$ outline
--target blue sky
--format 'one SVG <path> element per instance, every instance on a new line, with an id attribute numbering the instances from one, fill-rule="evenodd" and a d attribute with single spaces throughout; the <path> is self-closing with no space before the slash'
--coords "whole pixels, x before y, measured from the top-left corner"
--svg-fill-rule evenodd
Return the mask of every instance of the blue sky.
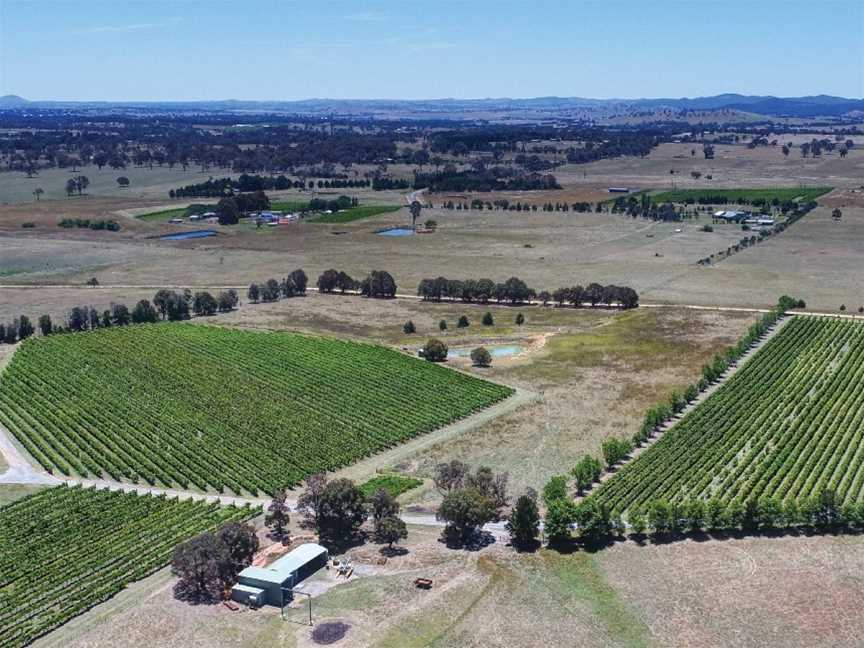
<path id="1" fill-rule="evenodd" d="M 114 1 L 0 0 L 0 94 L 18 94 L 29 99 L 88 100 L 159 100 L 351 98 L 532 97 L 536 96 L 631 97 L 701 96 L 726 92 L 788 96 L 819 93 L 864 97 L 864 0 L 711 1 L 607 0 L 603 2 L 487 1 L 314 2 L 118 0 Z"/>

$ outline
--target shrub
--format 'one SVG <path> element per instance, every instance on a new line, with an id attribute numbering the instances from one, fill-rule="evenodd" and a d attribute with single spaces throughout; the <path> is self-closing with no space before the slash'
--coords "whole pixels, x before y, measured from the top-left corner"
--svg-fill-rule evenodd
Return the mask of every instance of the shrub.
<path id="1" fill-rule="evenodd" d="M 511 537 L 512 544 L 518 549 L 524 549 L 529 548 L 536 543 L 536 539 L 539 533 L 540 519 L 535 494 L 524 494 L 518 498 L 506 524 L 507 529 Z"/>
<path id="2" fill-rule="evenodd" d="M 469 321 L 467 317 L 468 316 L 463 315 L 459 317 L 457 324 L 457 328 L 464 328 L 469 327 Z"/>
<path id="3" fill-rule="evenodd" d="M 566 499 L 568 494 L 567 491 L 567 478 L 561 474 L 550 478 L 543 488 L 542 498 L 548 509 L 553 501 L 560 499 Z"/>
<path id="4" fill-rule="evenodd" d="M 492 361 L 492 357 L 490 353 L 486 348 L 481 346 L 472 350 L 470 355 L 473 365 L 480 367 L 489 367 Z"/>
<path id="5" fill-rule="evenodd" d="M 492 312 L 486 312 L 483 316 L 482 320 L 482 324 L 485 326 L 490 326 L 494 325 L 494 319 L 491 313 Z"/>
<path id="6" fill-rule="evenodd" d="M 407 320 L 403 326 L 403 333 L 407 335 L 413 334 L 416 332 L 416 328 L 412 320 Z"/>
<path id="7" fill-rule="evenodd" d="M 427 360 L 433 362 L 442 362 L 446 360 L 448 352 L 448 347 L 441 341 L 434 338 L 427 341 L 426 345 L 422 349 L 422 356 Z"/>

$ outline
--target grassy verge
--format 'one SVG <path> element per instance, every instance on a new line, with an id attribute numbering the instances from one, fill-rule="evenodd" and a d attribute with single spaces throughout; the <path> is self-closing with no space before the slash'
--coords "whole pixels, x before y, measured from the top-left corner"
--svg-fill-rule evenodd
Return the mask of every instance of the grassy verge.
<path id="1" fill-rule="evenodd" d="M 757 201 L 773 202 L 776 198 L 779 202 L 792 201 L 806 202 L 814 200 L 832 190 L 832 187 L 820 186 L 822 187 L 795 187 L 748 189 L 725 188 L 685 189 L 666 191 L 650 195 L 653 203 L 684 203 L 689 201 L 698 203 L 700 201 L 722 203 L 751 203 Z"/>
<path id="2" fill-rule="evenodd" d="M 401 207 L 394 205 L 388 206 L 359 206 L 340 212 L 329 214 L 324 214 L 308 219 L 309 222 L 334 224 L 339 223 L 345 223 L 363 219 L 391 212 L 398 211 Z"/>

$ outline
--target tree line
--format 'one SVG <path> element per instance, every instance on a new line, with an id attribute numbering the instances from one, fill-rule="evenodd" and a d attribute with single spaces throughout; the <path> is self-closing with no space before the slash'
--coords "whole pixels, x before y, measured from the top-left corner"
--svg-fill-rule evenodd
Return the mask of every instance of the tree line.
<path id="1" fill-rule="evenodd" d="M 248 193 L 278 190 L 317 188 L 321 189 L 340 188 L 360 188 L 372 186 L 372 180 L 367 178 L 359 179 L 306 180 L 300 179 L 292 180 L 282 174 L 278 177 L 243 174 L 236 180 L 229 178 L 209 179 L 203 182 L 190 184 L 169 190 L 169 198 L 206 197 L 219 197 L 241 193 Z"/>
<path id="2" fill-rule="evenodd" d="M 571 472 L 577 494 L 581 495 L 600 479 L 605 469 L 609 470 L 629 458 L 634 449 L 643 445 L 667 425 L 703 392 L 718 380 L 756 344 L 761 340 L 788 310 L 807 306 L 803 300 L 783 295 L 772 310 L 760 317 L 737 342 L 702 367 L 702 378 L 680 390 L 673 390 L 666 401 L 649 408 L 638 431 L 630 438 L 610 437 L 601 443 L 601 452 L 604 462 L 589 454 L 585 454 L 577 462 Z M 620 512 L 610 512 L 590 498 L 578 505 L 568 498 L 566 476 L 558 476 L 549 481 L 544 491 L 547 507 L 546 532 L 551 544 L 571 539 L 570 526 L 578 523 L 582 536 L 592 540 L 621 533 L 625 530 Z M 640 512 L 629 512 L 628 522 L 635 533 L 642 533 L 645 527 L 640 525 Z M 546 497 L 547 490 L 552 494 Z"/>
<path id="3" fill-rule="evenodd" d="M 38 331 L 43 336 L 94 330 L 126 325 L 187 320 L 193 316 L 208 316 L 231 311 L 239 305 L 238 293 L 232 289 L 220 292 L 216 297 L 206 291 L 193 292 L 189 290 L 177 291 L 167 289 L 159 289 L 152 300 L 141 299 L 131 309 L 122 303 L 113 303 L 101 312 L 92 306 L 75 306 L 68 311 L 61 324 L 53 321 L 50 315 L 44 314 L 37 319 Z M 31 337 L 37 330 L 27 316 L 23 315 L 4 325 L 0 324 L 0 342 L 7 344 L 13 344 Z"/>
<path id="4" fill-rule="evenodd" d="M 415 173 L 413 189 L 427 188 L 434 192 L 478 192 L 544 190 L 562 189 L 553 174 L 525 173 L 512 168 L 502 167 L 481 168 L 459 171 L 454 166 L 448 165 L 442 171 L 434 173 Z"/>
<path id="5" fill-rule="evenodd" d="M 58 226 L 64 228 L 73 228 L 97 230 L 119 231 L 121 227 L 119 223 L 112 219 L 96 219 L 64 218 L 59 221 Z"/>
<path id="6" fill-rule="evenodd" d="M 458 210 L 518 211 L 568 212 L 589 213 L 595 211 L 599 213 L 603 211 L 603 203 L 577 202 L 572 203 L 548 202 L 538 206 L 534 203 L 511 202 L 506 199 L 486 200 L 475 198 L 468 202 L 457 202 L 450 200 L 442 202 L 440 207 L 443 209 Z"/>
<path id="7" fill-rule="evenodd" d="M 512 277 L 499 284 L 488 278 L 462 280 L 439 277 L 422 279 L 418 286 L 417 293 L 423 300 L 439 302 L 444 300 L 486 304 L 493 300 L 497 303 L 520 304 L 537 300 L 544 306 L 555 301 L 560 308 L 568 304 L 578 308 L 589 303 L 591 307 L 602 306 L 616 306 L 623 309 L 637 308 L 639 299 L 635 290 L 629 287 L 591 283 L 584 288 L 580 285 L 560 288 L 551 293 L 546 290 L 536 291 L 519 278 Z"/>
<path id="8" fill-rule="evenodd" d="M 358 292 L 363 296 L 375 298 L 395 298 L 397 289 L 397 284 L 389 272 L 381 270 L 373 270 L 362 280 L 355 280 L 345 272 L 334 269 L 329 269 L 320 274 L 317 283 L 318 291 L 324 294 L 332 293 L 338 290 L 342 295 L 348 292 Z"/>
<path id="9" fill-rule="evenodd" d="M 271 278 L 260 284 L 252 283 L 247 290 L 247 297 L 252 303 L 277 301 L 281 298 L 288 298 L 305 295 L 307 290 L 308 278 L 305 272 L 301 269 L 296 269 L 281 281 Z"/>

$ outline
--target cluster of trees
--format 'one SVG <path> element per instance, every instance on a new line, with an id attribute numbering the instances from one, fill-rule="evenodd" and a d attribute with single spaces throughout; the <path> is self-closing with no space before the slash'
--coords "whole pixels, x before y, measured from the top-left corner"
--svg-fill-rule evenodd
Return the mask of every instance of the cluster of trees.
<path id="1" fill-rule="evenodd" d="M 95 220 L 76 218 L 63 218 L 58 224 L 59 227 L 68 228 L 88 228 L 92 230 L 99 230 L 118 231 L 122 228 L 117 221 L 109 219 L 99 219 Z"/>
<path id="2" fill-rule="evenodd" d="M 89 179 L 85 176 L 79 175 L 68 179 L 65 186 L 65 190 L 68 196 L 71 196 L 75 194 L 82 195 L 89 185 Z"/>
<path id="3" fill-rule="evenodd" d="M 382 270 L 373 270 L 362 281 L 357 281 L 343 271 L 338 271 L 334 269 L 328 269 L 319 276 L 317 286 L 321 293 L 331 293 L 337 290 L 343 294 L 347 292 L 358 292 L 364 296 L 376 298 L 395 298 L 397 287 L 395 281 L 390 273 Z"/>
<path id="4" fill-rule="evenodd" d="M 471 543 L 476 537 L 479 530 L 487 523 L 501 518 L 502 509 L 508 505 L 507 489 L 508 479 L 507 473 L 494 473 L 489 467 L 481 466 L 475 470 L 469 465 L 457 460 L 437 465 L 433 478 L 435 486 L 443 498 L 436 515 L 438 519 L 446 523 L 442 536 L 448 546 L 463 546 Z"/>
<path id="5" fill-rule="evenodd" d="M 407 527 L 400 517 L 400 505 L 387 491 L 380 489 L 367 498 L 361 489 L 348 479 L 328 480 L 326 474 L 313 474 L 305 481 L 305 488 L 297 502 L 297 513 L 301 516 L 300 525 L 315 530 L 321 543 L 332 549 L 338 549 L 363 540 L 366 536 L 363 527 L 371 515 L 373 524 L 372 537 L 375 542 L 387 545 L 391 551 L 394 544 L 407 537 Z M 281 536 L 288 521 L 288 513 L 285 504 L 285 492 L 276 493 L 265 523 Z"/>
<path id="6" fill-rule="evenodd" d="M 823 150 L 833 152 L 836 146 L 835 142 L 827 138 L 818 139 L 814 138 L 809 142 L 805 142 L 800 145 L 801 156 L 805 158 L 809 155 L 813 157 L 820 157 Z M 838 150 L 841 158 L 845 158 L 850 150 L 854 147 L 854 140 L 848 139 L 841 144 Z M 788 152 L 784 151 L 784 155 L 788 155 Z M 788 145 L 783 148 L 789 149 Z"/>
<path id="7" fill-rule="evenodd" d="M 527 155 L 529 142 L 544 140 L 553 142 L 570 141 L 582 142 L 581 146 L 571 146 L 561 150 L 557 147 L 532 147 L 530 152 L 563 153 L 569 163 L 585 163 L 624 155 L 645 156 L 660 142 L 662 132 L 655 128 L 611 128 L 572 126 L 560 129 L 547 126 L 513 126 L 487 125 L 434 132 L 429 135 L 430 148 L 433 153 L 445 153 L 458 157 L 464 156 L 471 152 L 489 152 L 494 160 L 500 160 L 505 153 L 516 153 L 513 161 L 530 170 L 545 170 L 536 165 L 546 166 L 548 162 L 537 157 Z"/>
<path id="8" fill-rule="evenodd" d="M 512 277 L 502 283 L 497 283 L 489 279 L 469 280 L 460 280 L 439 277 L 432 279 L 422 279 L 416 292 L 425 301 L 460 300 L 467 303 L 475 302 L 484 304 L 493 300 L 498 303 L 520 304 L 536 299 L 545 306 L 554 301 L 562 308 L 567 303 L 577 308 L 587 304 L 593 306 L 617 306 L 623 309 L 638 307 L 638 295 L 633 288 L 591 283 L 584 288 L 580 285 L 558 289 L 551 293 L 545 290 L 538 292 L 526 285 L 524 281 L 516 277 Z"/>
<path id="9" fill-rule="evenodd" d="M 441 171 L 434 173 L 416 173 L 413 185 L 415 189 L 427 188 L 434 192 L 465 192 L 516 191 L 561 189 L 560 185 L 552 174 L 527 173 L 517 172 L 514 168 L 496 167 L 459 171 L 454 167 L 449 165 Z"/>
<path id="10" fill-rule="evenodd" d="M 584 287 L 580 285 L 560 288 L 551 293 L 544 291 L 539 292 L 538 299 L 545 305 L 552 300 L 562 308 L 566 303 L 578 308 L 589 303 L 591 307 L 604 306 L 609 307 L 616 306 L 622 309 L 629 309 L 638 307 L 639 301 L 638 293 L 632 288 L 609 285 L 604 286 L 593 282 Z"/>
<path id="11" fill-rule="evenodd" d="M 238 194 L 235 196 L 227 196 L 220 199 L 216 206 L 215 211 L 220 225 L 235 225 L 243 215 L 252 212 L 269 209 L 270 205 L 269 199 L 264 192 L 257 192 Z"/>
<path id="12" fill-rule="evenodd" d="M 613 201 L 610 211 L 614 213 L 623 213 L 635 219 L 639 217 L 655 221 L 670 222 L 677 222 L 695 217 L 697 213 L 684 209 L 677 208 L 673 203 L 654 203 L 647 194 L 643 193 L 638 196 L 619 197 Z"/>
<path id="13" fill-rule="evenodd" d="M 15 130 L 0 139 L 0 152 L 11 168 L 36 173 L 39 168 L 76 168 L 91 165 L 121 169 L 130 164 L 148 168 L 199 165 L 203 172 L 214 167 L 238 173 L 293 173 L 295 167 L 325 166 L 339 164 L 347 169 L 353 164 L 383 164 L 398 157 L 396 141 L 404 136 L 401 123 L 377 122 L 373 125 L 362 121 L 330 119 L 325 124 L 315 117 L 287 116 L 244 116 L 248 124 L 243 128 L 235 128 L 236 117 L 225 114 L 159 114 L 156 119 L 135 115 L 113 114 L 100 117 L 88 112 L 61 111 L 42 115 L 4 114 L 4 126 Z"/>
<path id="14" fill-rule="evenodd" d="M 281 298 L 288 298 L 305 295 L 307 290 L 308 278 L 305 272 L 301 269 L 296 269 L 281 281 L 272 278 L 260 284 L 253 283 L 248 287 L 247 296 L 252 303 L 277 301 Z"/>
<path id="15" fill-rule="evenodd" d="M 258 551 L 259 543 L 254 527 L 240 522 L 233 522 L 223 525 L 216 533 L 206 532 L 176 546 L 172 556 L 172 573 L 180 578 L 174 586 L 175 597 L 194 602 L 215 602 L 223 599 L 227 590 L 236 583 L 237 575 L 245 568 L 251 565 L 254 554 Z"/>
<path id="16" fill-rule="evenodd" d="M 536 292 L 528 287 L 525 282 L 516 277 L 511 277 L 501 284 L 485 278 L 461 280 L 442 277 L 431 279 L 422 279 L 417 290 L 417 295 L 422 297 L 424 301 L 434 301 L 439 302 L 443 299 L 454 301 L 460 300 L 466 303 L 478 303 L 485 304 L 493 300 L 498 303 L 507 302 L 513 304 L 523 303 L 536 297 Z"/>
<path id="17" fill-rule="evenodd" d="M 76 306 L 69 310 L 62 324 L 56 324 L 48 314 L 40 316 L 37 322 L 38 330 L 41 335 L 50 335 L 145 323 L 153 323 L 164 320 L 179 321 L 189 319 L 191 315 L 208 316 L 220 312 L 229 312 L 238 306 L 239 298 L 235 290 L 222 291 L 215 297 L 206 291 L 194 292 L 187 289 L 181 292 L 161 288 L 155 295 L 152 301 L 145 299 L 139 300 L 131 310 L 124 304 L 112 303 L 109 308 L 100 312 L 92 306 Z M 11 344 L 29 337 L 37 332 L 28 317 L 23 315 L 6 325 L 0 325 L 0 342 Z"/>
<path id="18" fill-rule="evenodd" d="M 313 198 L 308 205 L 308 209 L 312 211 L 336 211 L 348 209 L 355 207 L 359 204 L 358 199 L 349 197 L 341 194 L 337 199 L 331 199 Z"/>
<path id="19" fill-rule="evenodd" d="M 26 316 L 22 316 L 15 318 L 6 324 L 0 324 L 0 343 L 5 344 L 13 344 L 20 340 L 23 340 L 33 335 L 35 330 L 30 319 Z"/>

